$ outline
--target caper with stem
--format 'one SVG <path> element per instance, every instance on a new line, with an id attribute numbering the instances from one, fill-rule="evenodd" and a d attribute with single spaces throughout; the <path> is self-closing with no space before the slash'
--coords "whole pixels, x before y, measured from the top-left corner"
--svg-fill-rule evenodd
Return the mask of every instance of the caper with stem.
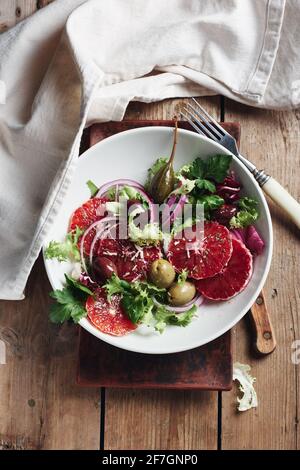
<path id="1" fill-rule="evenodd" d="M 159 171 L 155 174 L 151 182 L 150 187 L 150 193 L 155 203 L 162 204 L 168 196 L 173 190 L 175 181 L 175 175 L 173 165 L 177 142 L 177 136 L 178 122 L 176 116 L 175 121 L 174 138 L 172 150 L 170 157 L 167 163 L 161 167 Z"/>

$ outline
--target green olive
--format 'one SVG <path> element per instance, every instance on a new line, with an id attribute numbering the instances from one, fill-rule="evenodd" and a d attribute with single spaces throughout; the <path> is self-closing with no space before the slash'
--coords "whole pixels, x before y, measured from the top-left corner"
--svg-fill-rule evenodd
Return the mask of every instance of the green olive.
<path id="1" fill-rule="evenodd" d="M 158 259 L 152 263 L 150 267 L 149 274 L 149 280 L 158 287 L 163 288 L 168 288 L 173 282 L 175 278 L 175 271 L 173 267 L 167 260 L 162 259 Z"/>
<path id="2" fill-rule="evenodd" d="M 173 283 L 169 289 L 168 294 L 168 299 L 170 304 L 174 306 L 181 306 L 187 303 L 192 300 L 195 296 L 196 292 L 196 289 L 193 283 L 187 281 L 183 283 Z"/>

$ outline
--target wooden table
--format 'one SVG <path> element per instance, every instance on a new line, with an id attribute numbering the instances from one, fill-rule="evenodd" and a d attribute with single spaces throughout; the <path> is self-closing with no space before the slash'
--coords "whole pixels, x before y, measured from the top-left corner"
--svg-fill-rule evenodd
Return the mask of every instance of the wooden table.
<path id="1" fill-rule="evenodd" d="M 75 373 L 77 328 L 72 326 L 55 327 L 48 322 L 49 286 L 41 259 L 36 264 L 30 277 L 25 301 L 0 303 L 0 339 L 6 343 L 6 365 L 0 365 L 0 448 L 7 449 L 242 449 L 295 449 L 300 446 L 300 435 L 298 428 L 300 401 L 299 365 L 294 365 L 291 358 L 293 341 L 300 339 L 299 322 L 300 301 L 299 233 L 280 210 L 270 203 L 275 235 L 274 254 L 271 271 L 265 287 L 279 346 L 273 354 L 263 359 L 256 358 L 251 350 L 251 338 L 247 317 L 233 330 L 234 360 L 251 365 L 257 378 L 258 408 L 245 413 L 236 413 L 236 389 L 226 393 L 118 390 L 98 390 L 82 389 L 74 386 Z M 217 118 L 241 122 L 242 128 L 241 150 L 260 167 L 266 167 L 299 201 L 300 197 L 300 110 L 288 112 L 275 112 L 250 108 L 219 97 L 201 99 L 202 104 Z M 50 1 L 24 0 L 0 0 L 0 32 Z M 180 100 L 168 100 L 153 104 L 134 103 L 128 110 L 126 118 L 151 119 L 171 118 Z"/>

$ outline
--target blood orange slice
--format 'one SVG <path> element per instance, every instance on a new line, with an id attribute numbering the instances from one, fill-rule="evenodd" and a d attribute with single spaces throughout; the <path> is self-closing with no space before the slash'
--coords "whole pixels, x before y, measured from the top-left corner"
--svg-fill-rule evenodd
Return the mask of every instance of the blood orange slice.
<path id="1" fill-rule="evenodd" d="M 118 294 L 112 296 L 111 302 L 108 302 L 106 293 L 104 289 L 99 288 L 95 294 L 95 299 L 93 296 L 89 296 L 86 303 L 86 308 L 90 322 L 99 330 L 104 333 L 116 336 L 122 336 L 136 329 L 137 325 L 133 324 L 124 311 L 121 306 L 121 298 Z"/>
<path id="2" fill-rule="evenodd" d="M 204 233 L 201 233 L 201 225 L 199 224 L 193 227 L 193 233 L 187 239 L 186 235 L 179 239 L 173 238 L 169 245 L 167 255 L 168 260 L 174 267 L 177 272 L 181 272 L 183 269 L 187 269 L 189 273 L 189 277 L 196 279 L 202 279 L 214 276 L 221 271 L 228 262 L 231 256 L 232 250 L 232 241 L 229 232 L 227 228 L 215 222 L 204 222 Z"/>
<path id="3" fill-rule="evenodd" d="M 109 200 L 105 198 L 92 198 L 87 201 L 81 206 L 74 211 L 71 217 L 70 224 L 70 230 L 74 230 L 78 227 L 84 230 L 88 228 L 92 223 L 102 219 L 105 214 L 105 203 Z"/>
<path id="4" fill-rule="evenodd" d="M 95 222 L 102 219 L 106 214 L 105 207 L 105 203 L 109 200 L 105 198 L 92 198 L 87 201 L 81 206 L 74 211 L 71 217 L 70 222 L 69 230 L 71 231 L 76 230 L 77 227 L 85 231 Z M 97 229 L 92 229 L 86 236 L 84 244 L 84 250 L 86 254 L 88 254 Z"/>
<path id="5" fill-rule="evenodd" d="M 233 297 L 242 291 L 247 286 L 252 274 L 252 256 L 250 252 L 241 241 L 233 239 L 232 241 L 233 247 L 232 255 L 228 263 L 221 272 L 213 277 L 196 281 L 196 289 L 206 298 L 214 300 L 227 300 Z"/>
<path id="6" fill-rule="evenodd" d="M 100 239 L 97 249 L 97 256 L 102 256 L 108 258 L 113 261 L 117 268 L 117 273 L 120 278 L 130 282 L 146 278 L 149 267 L 152 262 L 161 257 L 161 250 L 159 246 L 138 247 L 132 242 L 128 240 L 108 239 Z"/>

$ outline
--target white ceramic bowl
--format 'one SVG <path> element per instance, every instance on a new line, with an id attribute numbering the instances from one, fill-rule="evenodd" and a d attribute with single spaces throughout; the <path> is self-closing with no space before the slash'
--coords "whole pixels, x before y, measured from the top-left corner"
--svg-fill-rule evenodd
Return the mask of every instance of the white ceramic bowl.
<path id="1" fill-rule="evenodd" d="M 141 353 L 158 354 L 174 353 L 194 348 L 214 340 L 235 325 L 251 307 L 264 284 L 270 268 L 273 241 L 272 226 L 269 210 L 263 193 L 249 171 L 234 157 L 232 166 L 243 186 L 243 190 L 245 194 L 258 200 L 261 214 L 257 227 L 265 242 L 266 246 L 263 253 L 255 259 L 252 278 L 244 291 L 231 300 L 224 302 L 205 302 L 198 310 L 198 315 L 187 328 L 169 326 L 162 335 L 143 327 L 124 337 L 115 337 L 100 332 L 86 319 L 80 320 L 80 325 L 92 334 L 104 341 L 120 348 Z M 74 210 L 89 198 L 89 191 L 85 182 L 92 179 L 98 186 L 113 179 L 124 178 L 134 179 L 142 183 L 146 180 L 147 170 L 159 156 L 169 156 L 172 147 L 173 129 L 166 127 L 146 127 L 123 132 L 106 139 L 91 148 L 80 157 L 71 186 L 55 223 L 47 239 L 45 246 L 52 240 L 64 240 L 70 216 Z M 205 158 L 216 153 L 229 154 L 224 148 L 216 143 L 195 133 L 180 128 L 175 161 L 177 168 L 199 156 Z M 53 289 L 63 288 L 64 272 L 71 272 L 71 266 L 67 263 L 60 263 L 55 260 L 45 260 L 46 270 Z"/>

